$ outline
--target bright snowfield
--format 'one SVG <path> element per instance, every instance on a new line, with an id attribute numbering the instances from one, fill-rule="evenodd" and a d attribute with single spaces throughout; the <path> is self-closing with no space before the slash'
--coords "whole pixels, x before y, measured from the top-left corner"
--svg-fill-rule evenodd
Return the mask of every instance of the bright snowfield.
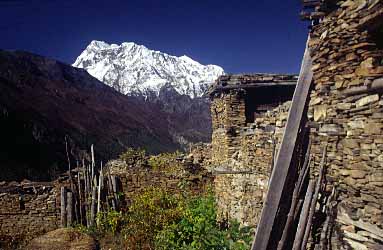
<path id="1" fill-rule="evenodd" d="M 92 41 L 76 60 L 72 66 L 86 69 L 93 76 L 124 94 L 140 94 L 146 96 L 152 93 L 158 95 L 160 90 L 164 85 L 169 84 L 180 94 L 185 94 L 192 98 L 202 96 L 210 84 L 214 82 L 224 71 L 221 67 L 214 65 L 203 65 L 186 56 L 176 57 L 157 51 L 151 50 L 142 45 L 138 45 L 131 42 L 125 42 L 120 45 L 110 44 L 100 41 Z"/>

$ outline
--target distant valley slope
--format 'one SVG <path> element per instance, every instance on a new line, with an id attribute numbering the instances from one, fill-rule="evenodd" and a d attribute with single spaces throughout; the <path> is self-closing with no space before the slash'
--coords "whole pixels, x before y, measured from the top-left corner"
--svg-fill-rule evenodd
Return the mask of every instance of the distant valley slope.
<path id="1" fill-rule="evenodd" d="M 89 149 L 89 145 L 94 144 L 98 159 L 109 159 L 116 156 L 129 146 L 138 147 L 145 147 L 149 152 L 172 151 L 181 147 L 169 132 L 171 125 L 168 120 L 168 116 L 156 105 L 143 101 L 142 98 L 128 97 L 116 91 L 90 75 L 84 69 L 78 69 L 51 59 L 25 52 L 9 52 L 0 50 L 0 165 L 2 173 L 0 180 L 25 178 L 34 179 L 46 179 L 67 168 L 65 148 L 65 138 L 67 134 L 72 162 L 74 165 L 76 160 L 81 160 L 82 149 Z M 182 124 L 181 120 L 175 119 L 172 124 Z"/>

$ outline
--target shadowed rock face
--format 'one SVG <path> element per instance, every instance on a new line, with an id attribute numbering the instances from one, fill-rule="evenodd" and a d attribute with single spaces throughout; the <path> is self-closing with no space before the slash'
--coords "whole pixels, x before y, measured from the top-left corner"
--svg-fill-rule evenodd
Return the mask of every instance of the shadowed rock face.
<path id="1" fill-rule="evenodd" d="M 79 160 L 85 157 L 84 151 L 94 144 L 98 160 L 104 160 L 115 157 L 128 147 L 145 147 L 149 153 L 156 153 L 164 151 L 172 151 L 180 148 L 180 144 L 175 141 L 173 136 L 169 131 L 172 126 L 169 121 L 169 117 L 156 105 L 134 97 L 128 97 L 121 94 L 92 77 L 84 70 L 75 68 L 50 59 L 24 52 L 12 52 L 0 51 L 0 166 L 2 173 L 0 179 L 49 179 L 59 172 L 66 168 L 65 138 L 67 135 L 72 166 Z M 172 123 L 181 124 L 181 119 L 175 119 Z"/>

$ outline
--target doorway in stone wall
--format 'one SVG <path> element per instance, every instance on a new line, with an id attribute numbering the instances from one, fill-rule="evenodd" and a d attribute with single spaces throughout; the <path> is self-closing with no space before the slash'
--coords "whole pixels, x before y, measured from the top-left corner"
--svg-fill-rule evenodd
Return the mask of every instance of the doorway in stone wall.
<path id="1" fill-rule="evenodd" d="M 246 89 L 245 100 L 245 105 L 246 123 L 253 123 L 257 117 L 260 117 L 261 115 L 269 110 L 271 110 L 281 104 L 292 99 L 295 88 L 295 84 L 293 85 L 279 85 L 256 87 Z"/>

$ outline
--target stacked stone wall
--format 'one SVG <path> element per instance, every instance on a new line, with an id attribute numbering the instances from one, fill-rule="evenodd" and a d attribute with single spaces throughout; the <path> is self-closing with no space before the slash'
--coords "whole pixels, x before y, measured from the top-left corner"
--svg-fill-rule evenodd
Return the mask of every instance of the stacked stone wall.
<path id="1" fill-rule="evenodd" d="M 124 195 L 124 200 L 129 204 L 130 202 L 136 195 L 141 193 L 149 188 L 160 188 L 171 193 L 178 193 L 184 190 L 190 191 L 194 193 L 204 193 L 213 182 L 213 177 L 207 170 L 200 167 L 193 168 L 197 166 L 192 161 L 184 163 L 185 169 L 157 169 L 149 168 L 145 169 L 141 168 L 129 168 L 123 161 L 117 160 L 108 163 L 110 168 L 111 174 L 118 176 L 121 190 Z M 189 165 L 191 169 L 187 169 Z"/>
<path id="2" fill-rule="evenodd" d="M 219 98 L 215 98 L 211 105 L 212 123 L 213 132 L 212 135 L 212 163 L 216 165 L 222 164 L 230 158 L 237 149 L 240 143 L 239 137 L 237 136 L 240 132 L 241 128 L 246 125 L 245 108 L 245 101 L 241 93 L 237 91 L 231 91 L 230 93 L 224 94 Z"/>
<path id="3" fill-rule="evenodd" d="M 60 222 L 59 209 L 60 207 L 58 203 L 59 188 L 55 187 L 52 182 L 43 184 L 37 183 L 32 184 L 10 183 L 4 183 L 0 188 L 0 247 L 7 242 L 27 241 L 36 236 L 55 229 L 59 226 Z"/>
<path id="4" fill-rule="evenodd" d="M 261 114 L 255 119 L 254 123 L 247 124 L 241 127 L 237 127 L 238 131 L 234 136 L 237 144 L 232 145 L 233 153 L 227 157 L 223 158 L 219 151 L 215 151 L 213 146 L 212 155 L 218 158 L 222 157 L 219 166 L 215 166 L 215 175 L 214 184 L 217 199 L 219 220 L 227 220 L 236 219 L 246 225 L 256 226 L 262 209 L 262 205 L 266 194 L 273 156 L 278 149 L 283 133 L 291 101 L 279 105 L 280 106 Z M 236 119 L 245 119 L 245 112 L 235 115 L 241 115 L 243 116 Z M 212 143 L 219 143 L 213 136 Z"/>
<path id="5" fill-rule="evenodd" d="M 337 235 L 332 241 L 332 249 L 382 249 L 383 245 L 383 130 L 383 101 L 381 92 L 370 87 L 383 77 L 383 52 L 382 47 L 378 46 L 376 39 L 371 32 L 367 31 L 371 26 L 362 26 L 369 19 L 372 23 L 381 22 L 383 17 L 372 19 L 376 14 L 383 9 L 382 1 L 377 1 L 352 1 L 340 2 L 341 6 L 327 16 L 318 24 L 313 27 L 309 45 L 313 59 L 314 85 L 311 95 L 308 115 L 311 122 L 311 137 L 313 144 L 315 171 L 317 171 L 323 147 L 327 144 L 327 180 L 334 186 L 338 192 L 336 215 L 334 219 L 337 231 L 332 235 Z M 369 91 L 354 91 L 369 89 Z"/>

